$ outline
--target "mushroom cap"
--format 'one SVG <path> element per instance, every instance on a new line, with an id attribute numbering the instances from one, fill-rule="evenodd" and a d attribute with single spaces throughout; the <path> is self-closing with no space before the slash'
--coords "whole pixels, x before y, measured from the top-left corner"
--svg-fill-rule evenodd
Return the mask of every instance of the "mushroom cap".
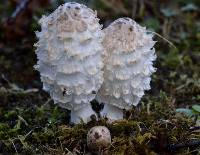
<path id="1" fill-rule="evenodd" d="M 35 32 L 39 40 L 36 44 L 36 52 L 38 60 L 37 65 L 34 67 L 40 72 L 41 80 L 43 83 L 43 89 L 48 92 L 49 92 L 52 99 L 62 107 L 71 110 L 78 110 L 89 104 L 89 102 L 95 98 L 95 92 L 99 89 L 103 81 L 103 72 L 101 71 L 103 67 L 102 59 L 101 55 L 103 51 L 102 41 L 104 34 L 101 30 L 102 26 L 100 24 L 95 12 L 84 5 L 73 2 L 66 3 L 58 7 L 54 12 L 47 16 L 42 17 L 39 22 L 41 26 L 41 32 Z"/>
<path id="2" fill-rule="evenodd" d="M 111 143 L 111 137 L 110 132 L 107 127 L 103 126 L 94 126 L 96 127 L 92 127 L 89 131 L 87 135 L 87 144 L 89 149 L 93 151 L 99 151 L 100 149 L 104 149 L 110 145 Z"/>
<path id="3" fill-rule="evenodd" d="M 152 39 L 153 35 L 147 32 L 146 28 L 142 27 L 130 18 L 119 18 L 104 29 L 105 36 L 103 41 L 103 45 L 106 51 L 106 55 L 104 57 L 104 81 L 100 89 L 97 94 L 96 99 L 100 102 L 113 105 L 119 108 L 124 109 L 130 109 L 133 105 L 137 105 L 144 94 L 144 91 L 150 89 L 150 82 L 151 78 L 150 75 L 156 70 L 153 66 L 153 62 L 156 58 L 155 51 L 153 47 L 155 43 Z"/>

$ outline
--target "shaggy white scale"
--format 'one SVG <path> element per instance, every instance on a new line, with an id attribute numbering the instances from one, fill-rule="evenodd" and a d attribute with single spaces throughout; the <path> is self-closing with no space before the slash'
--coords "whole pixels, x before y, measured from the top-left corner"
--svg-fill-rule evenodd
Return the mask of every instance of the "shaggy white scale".
<path id="1" fill-rule="evenodd" d="M 103 72 L 101 71 L 103 66 L 102 59 L 103 45 L 102 47 L 103 34 L 102 27 L 99 23 L 99 19 L 97 17 L 96 12 L 85 6 L 77 3 L 71 2 L 60 6 L 51 14 L 48 16 L 43 16 L 39 22 L 41 25 L 41 32 L 35 32 L 39 40 L 36 44 L 37 49 L 36 52 L 38 60 L 37 64 L 35 67 L 40 73 L 43 84 L 43 89 L 49 93 L 54 101 L 54 103 L 58 103 L 62 107 L 71 110 L 71 121 L 75 123 L 80 122 L 81 117 L 86 123 L 92 114 L 95 114 L 90 105 L 90 101 L 94 99 L 96 95 L 92 92 L 97 92 L 103 82 Z"/>
<path id="2" fill-rule="evenodd" d="M 97 94 L 96 99 L 100 102 L 105 103 L 102 115 L 106 115 L 109 119 L 114 120 L 123 119 L 123 109 L 131 109 L 132 105 L 136 106 L 139 102 L 145 91 L 150 89 L 150 75 L 156 70 L 153 66 L 153 62 L 156 58 L 155 51 L 153 47 L 155 43 L 152 39 L 153 35 L 148 33 L 147 32 L 146 28 L 142 27 L 130 18 L 119 18 L 108 26 L 105 30 L 104 28 L 105 35 L 103 45 L 106 51 L 106 54 L 104 58 L 104 81 L 100 89 Z"/>
<path id="3" fill-rule="evenodd" d="M 106 116 L 111 120 L 123 119 L 123 109 L 130 109 L 133 105 L 136 106 L 144 94 L 145 90 L 150 89 L 151 74 L 156 71 L 153 66 L 153 62 L 156 58 L 155 51 L 153 47 L 155 43 L 152 38 L 154 36 L 130 18 L 121 18 L 116 20 L 103 30 L 99 22 L 96 12 L 81 4 L 70 2 L 60 6 L 53 13 L 48 16 L 44 16 L 40 19 L 41 31 L 36 33 L 39 40 L 36 44 L 37 49 L 36 52 L 38 61 L 35 67 L 40 73 L 43 84 L 43 89 L 49 93 L 55 103 L 64 108 L 71 110 L 71 121 L 75 123 L 79 123 L 81 119 L 85 122 L 89 121 L 91 115 L 96 113 L 92 110 L 90 103 L 95 97 L 100 102 L 105 103 L 104 108 L 101 114 Z"/>

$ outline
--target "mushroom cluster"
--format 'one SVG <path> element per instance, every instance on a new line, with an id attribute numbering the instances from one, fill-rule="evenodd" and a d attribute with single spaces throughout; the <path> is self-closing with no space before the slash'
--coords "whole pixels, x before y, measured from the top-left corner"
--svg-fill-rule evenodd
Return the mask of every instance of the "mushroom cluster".
<path id="1" fill-rule="evenodd" d="M 154 47 L 155 41 L 152 40 L 153 35 L 148 33 L 146 29 L 138 24 L 130 18 L 121 18 L 115 21 L 103 30 L 99 22 L 96 12 L 85 6 L 74 2 L 70 2 L 60 6 L 49 16 L 44 16 L 40 19 L 41 31 L 36 33 L 39 41 L 36 44 L 36 52 L 38 61 L 35 67 L 40 73 L 41 79 L 43 83 L 43 89 L 49 93 L 55 103 L 64 108 L 71 110 L 71 122 L 78 123 L 81 119 L 85 122 L 89 121 L 91 115 L 96 113 L 92 110 L 90 103 L 95 97 L 97 101 L 105 103 L 104 108 L 101 114 L 112 120 L 123 119 L 123 109 L 130 109 L 133 105 L 137 105 L 144 94 L 144 91 L 150 89 L 150 76 L 155 70 L 153 63 L 156 57 Z"/>

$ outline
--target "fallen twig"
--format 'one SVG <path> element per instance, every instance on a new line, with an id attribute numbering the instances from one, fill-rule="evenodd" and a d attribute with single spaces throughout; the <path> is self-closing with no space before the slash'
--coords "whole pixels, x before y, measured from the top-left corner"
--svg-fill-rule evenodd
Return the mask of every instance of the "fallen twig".
<path id="1" fill-rule="evenodd" d="M 11 142 L 14 148 L 17 155 L 18 155 L 18 152 L 14 143 L 12 139 Z"/>
<path id="2" fill-rule="evenodd" d="M 26 9 L 28 5 L 32 0 L 22 0 L 21 2 L 17 7 L 13 13 L 12 12 L 11 18 L 14 19 L 24 10 Z"/>
<path id="3" fill-rule="evenodd" d="M 195 131 L 200 130 L 200 126 L 193 126 L 195 127 L 192 127 L 188 130 L 192 131 Z"/>
<path id="4" fill-rule="evenodd" d="M 155 32 L 149 30 L 147 31 L 154 34 L 165 41 L 170 45 L 176 49 L 177 51 L 177 47 L 171 42 L 161 35 Z"/>
<path id="5" fill-rule="evenodd" d="M 28 124 L 26 120 L 22 117 L 18 115 L 19 120 L 21 120 L 27 127 L 28 125 Z"/>
<path id="6" fill-rule="evenodd" d="M 186 142 L 175 144 L 171 144 L 168 146 L 168 150 L 173 152 L 179 149 L 187 147 L 199 147 L 200 145 L 200 139 L 194 139 L 196 140 L 191 140 Z"/>

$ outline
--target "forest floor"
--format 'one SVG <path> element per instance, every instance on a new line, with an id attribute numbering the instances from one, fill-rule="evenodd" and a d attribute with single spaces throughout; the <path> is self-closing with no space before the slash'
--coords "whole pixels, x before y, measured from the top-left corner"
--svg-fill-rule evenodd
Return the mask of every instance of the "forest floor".
<path id="1" fill-rule="evenodd" d="M 74 126 L 69 120 L 70 114 L 68 110 L 62 109 L 54 104 L 49 95 L 42 90 L 42 84 L 39 77 L 39 73 L 32 68 L 36 63 L 36 56 L 34 52 L 33 44 L 37 41 L 34 31 L 41 30 L 37 22 L 41 15 L 50 12 L 56 8 L 58 4 L 49 4 L 48 0 L 40 1 L 36 0 L 26 1 L 10 0 L 0 2 L 0 112 L 0 154 L 65 154 L 69 155 L 74 154 L 85 154 L 89 151 L 86 145 L 86 138 L 88 130 L 95 125 L 103 125 L 108 127 L 111 133 L 112 139 L 112 145 L 104 151 L 104 154 L 128 155 L 137 154 L 141 155 L 168 154 L 200 154 L 200 63 L 200 2 L 197 0 L 186 0 L 169 1 L 161 0 L 160 2 L 143 0 L 137 1 L 120 0 L 114 1 L 99 0 L 93 1 L 84 1 L 88 5 L 97 10 L 102 23 L 106 24 L 119 17 L 127 16 L 133 18 L 142 25 L 146 26 L 147 28 L 160 34 L 165 38 L 170 41 L 170 43 L 155 35 L 157 59 L 155 63 L 157 71 L 152 77 L 151 85 L 152 89 L 146 93 L 139 105 L 131 110 L 126 112 L 126 119 L 110 123 L 105 118 L 98 121 L 94 120 L 86 124 L 82 123 Z"/>

